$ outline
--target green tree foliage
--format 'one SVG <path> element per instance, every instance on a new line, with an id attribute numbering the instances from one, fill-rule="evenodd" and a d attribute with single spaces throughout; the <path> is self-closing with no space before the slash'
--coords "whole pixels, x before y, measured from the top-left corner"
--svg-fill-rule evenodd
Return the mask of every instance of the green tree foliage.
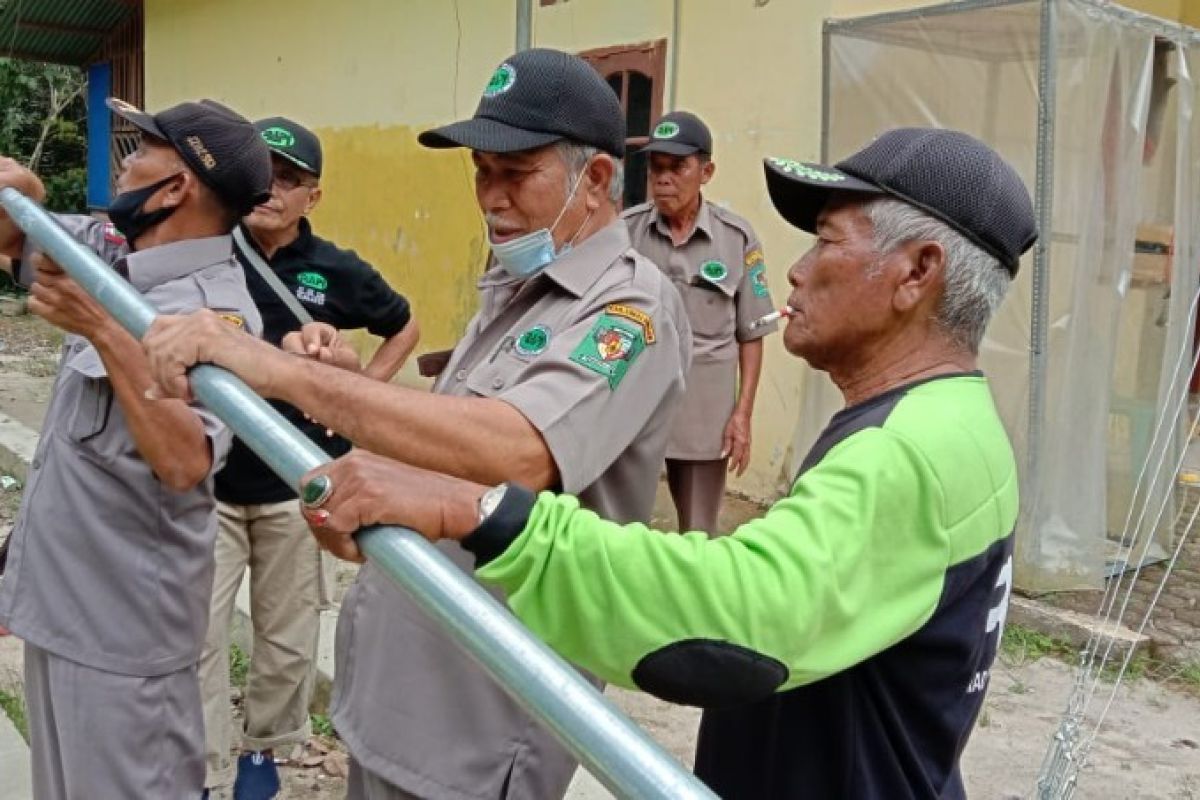
<path id="1" fill-rule="evenodd" d="M 0 124 L 0 153 L 27 165 L 41 176 L 47 188 L 46 206 L 52 210 L 79 212 L 86 207 L 86 135 L 85 74 L 77 68 L 0 58 L 0 108 L 5 109 Z"/>

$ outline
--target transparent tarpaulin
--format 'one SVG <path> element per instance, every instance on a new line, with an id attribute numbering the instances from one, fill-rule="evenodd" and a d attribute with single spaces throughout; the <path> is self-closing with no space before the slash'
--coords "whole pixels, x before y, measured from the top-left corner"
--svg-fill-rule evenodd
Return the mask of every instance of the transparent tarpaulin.
<path id="1" fill-rule="evenodd" d="M 825 157 L 837 161 L 887 129 L 914 125 L 960 129 L 987 141 L 1012 163 L 1035 195 L 1042 235 L 1037 247 L 1023 258 L 1020 272 L 985 338 L 980 359 L 1015 447 L 1022 476 L 1022 514 L 1018 529 L 1017 583 L 1030 591 L 1097 587 L 1115 556 L 1132 507 L 1148 509 L 1143 527 L 1154 555 L 1170 545 L 1174 475 L 1149 480 L 1158 464 L 1174 465 L 1185 443 L 1185 396 L 1191 364 L 1197 250 L 1195 216 L 1200 133 L 1193 113 L 1200 37 L 1191 29 L 1090 0 L 967 1 L 826 24 L 824 144 Z M 827 380 L 808 381 L 795 449 L 803 452 L 841 400 Z"/>

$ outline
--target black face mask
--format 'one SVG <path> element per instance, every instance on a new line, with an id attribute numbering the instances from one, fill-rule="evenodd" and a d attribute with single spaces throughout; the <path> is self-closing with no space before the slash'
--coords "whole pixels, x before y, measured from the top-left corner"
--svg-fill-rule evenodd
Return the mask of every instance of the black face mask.
<path id="1" fill-rule="evenodd" d="M 149 229 L 165 220 L 176 210 L 177 206 L 163 207 L 150 212 L 145 212 L 141 209 L 151 196 L 181 173 L 175 173 L 151 185 L 119 194 L 112 201 L 107 211 L 109 219 L 116 229 L 125 237 L 131 248 L 136 240 Z"/>

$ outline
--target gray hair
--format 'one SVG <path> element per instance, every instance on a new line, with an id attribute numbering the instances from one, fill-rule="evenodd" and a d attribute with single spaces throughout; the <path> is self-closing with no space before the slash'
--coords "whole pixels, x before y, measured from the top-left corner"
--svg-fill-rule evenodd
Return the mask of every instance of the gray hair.
<path id="1" fill-rule="evenodd" d="M 591 146 L 567 140 L 562 140 L 553 145 L 567 167 L 567 191 L 570 192 L 580 174 L 586 167 L 591 158 L 601 152 L 598 148 Z M 622 159 L 613 156 L 614 172 L 609 185 L 609 199 L 615 204 L 619 205 L 623 196 L 624 186 L 624 172 Z"/>
<path id="2" fill-rule="evenodd" d="M 917 240 L 935 241 L 943 247 L 946 257 L 944 276 L 945 289 L 937 309 L 935 321 L 951 340 L 973 353 L 977 353 L 988 323 L 1002 301 L 1011 282 L 1011 276 L 998 260 L 945 223 L 909 204 L 888 196 L 870 201 L 864 209 L 872 223 L 874 246 L 878 253 L 885 254 L 905 242 Z"/>

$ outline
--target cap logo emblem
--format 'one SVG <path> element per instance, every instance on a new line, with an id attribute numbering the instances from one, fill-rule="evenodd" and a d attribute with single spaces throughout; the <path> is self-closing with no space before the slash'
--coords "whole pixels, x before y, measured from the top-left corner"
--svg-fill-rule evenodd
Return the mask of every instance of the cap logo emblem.
<path id="1" fill-rule="evenodd" d="M 769 158 L 770 162 L 779 169 L 802 178 L 824 182 L 839 182 L 845 180 L 845 176 L 839 173 L 821 170 L 792 159 L 782 158 Z"/>
<path id="2" fill-rule="evenodd" d="M 675 137 L 680 131 L 680 127 L 677 123 L 670 121 L 663 121 L 656 126 L 652 134 L 653 138 L 660 139 L 667 139 Z"/>
<path id="3" fill-rule="evenodd" d="M 503 63 L 496 69 L 484 90 L 483 95 L 488 98 L 494 97 L 507 91 L 515 84 L 516 72 L 515 68 L 509 63 Z"/>
<path id="4" fill-rule="evenodd" d="M 728 275 L 728 269 L 721 261 L 707 261 L 701 266 L 700 270 L 702 277 L 711 282 L 719 282 L 724 280 Z"/>
<path id="5" fill-rule="evenodd" d="M 186 137 L 185 142 L 207 170 L 213 170 L 217 165 L 217 160 L 209 151 L 201 139 L 198 136 L 193 135 Z"/>
<path id="6" fill-rule="evenodd" d="M 274 126 L 263 130 L 260 137 L 271 147 L 284 148 L 294 147 L 296 142 L 294 135 L 288 130 L 282 127 Z"/>

